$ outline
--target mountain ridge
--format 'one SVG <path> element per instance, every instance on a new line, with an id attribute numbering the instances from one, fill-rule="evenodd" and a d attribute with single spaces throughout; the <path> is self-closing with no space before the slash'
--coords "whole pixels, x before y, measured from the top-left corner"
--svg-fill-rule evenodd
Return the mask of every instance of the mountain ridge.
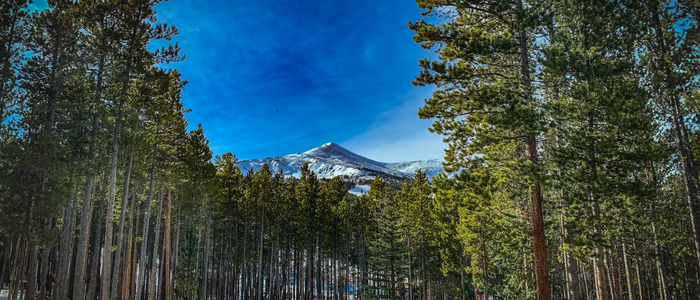
<path id="1" fill-rule="evenodd" d="M 434 176 L 443 171 L 442 161 L 437 159 L 422 160 L 406 162 L 388 163 L 376 161 L 355 153 L 333 142 L 328 142 L 319 147 L 295 154 L 245 160 L 241 161 L 237 164 L 242 171 L 246 172 L 250 170 L 258 171 L 266 162 L 274 173 L 282 169 L 285 175 L 299 178 L 301 174 L 300 170 L 303 164 L 308 161 L 311 169 L 319 178 L 328 179 L 339 176 L 356 184 L 365 185 L 377 176 L 398 180 L 412 179 L 417 169 L 423 169 L 429 178 Z"/>

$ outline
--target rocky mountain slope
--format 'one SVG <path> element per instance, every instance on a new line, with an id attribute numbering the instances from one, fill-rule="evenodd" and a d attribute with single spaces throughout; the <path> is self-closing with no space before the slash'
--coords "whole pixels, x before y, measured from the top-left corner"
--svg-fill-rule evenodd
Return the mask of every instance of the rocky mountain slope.
<path id="1" fill-rule="evenodd" d="M 301 173 L 300 169 L 305 162 L 310 162 L 310 168 L 319 178 L 328 179 L 340 176 L 360 186 L 366 186 L 370 180 L 377 176 L 398 180 L 411 179 L 418 169 L 423 169 L 429 177 L 437 175 L 443 168 L 440 160 L 426 160 L 397 163 L 386 163 L 375 161 L 352 152 L 334 143 L 327 143 L 319 147 L 300 153 L 281 156 L 255 159 L 240 161 L 238 165 L 244 173 L 251 169 L 257 170 L 267 163 L 275 173 L 281 168 L 286 176 L 300 177 Z"/>

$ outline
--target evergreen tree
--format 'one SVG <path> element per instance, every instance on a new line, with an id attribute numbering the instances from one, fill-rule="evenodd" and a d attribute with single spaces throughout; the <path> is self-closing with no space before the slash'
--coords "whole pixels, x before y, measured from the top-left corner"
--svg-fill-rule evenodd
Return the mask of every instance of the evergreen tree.
<path id="1" fill-rule="evenodd" d="M 372 282 L 366 288 L 370 294 L 364 297 L 368 299 L 405 299 L 404 288 L 406 261 L 406 245 L 403 243 L 400 213 L 394 199 L 392 190 L 388 183 L 380 177 L 376 177 L 372 183 L 367 197 L 378 204 L 377 208 L 374 232 L 369 247 L 368 265 L 371 270 L 371 274 L 368 279 Z"/>
<path id="2" fill-rule="evenodd" d="M 437 118 L 430 130 L 443 136 L 449 147 L 446 151 L 446 171 L 456 171 L 462 168 L 485 168 L 497 173 L 505 169 L 517 169 L 517 173 L 502 173 L 522 179 L 527 187 L 530 198 L 538 298 L 546 300 L 551 299 L 551 294 L 542 208 L 542 173 L 540 169 L 538 139 L 544 129 L 541 114 L 541 104 L 535 96 L 533 53 L 535 47 L 534 38 L 538 24 L 539 3 L 524 3 L 520 0 L 506 3 L 486 1 L 444 1 L 418 0 L 424 16 L 443 18 L 444 22 L 436 24 L 423 20 L 409 23 L 409 27 L 416 33 L 414 40 L 426 49 L 432 49 L 440 55 L 437 60 L 422 59 L 419 63 L 422 70 L 413 83 L 420 86 L 434 85 L 438 88 L 420 111 L 419 116 L 426 119 Z"/>

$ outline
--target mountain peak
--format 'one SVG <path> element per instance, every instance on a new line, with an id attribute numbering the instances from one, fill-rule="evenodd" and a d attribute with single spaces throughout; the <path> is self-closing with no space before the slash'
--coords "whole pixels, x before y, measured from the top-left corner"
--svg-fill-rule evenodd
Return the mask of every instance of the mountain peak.
<path id="1" fill-rule="evenodd" d="M 358 156 L 358 155 L 349 150 L 348 150 L 337 144 L 332 142 L 329 142 L 324 144 L 319 147 L 303 152 L 308 155 L 312 155 L 324 157 L 335 156 L 347 156 L 354 157 Z"/>
<path id="2" fill-rule="evenodd" d="M 374 177 L 379 176 L 401 180 L 410 179 L 418 168 L 423 169 L 431 177 L 443 170 L 439 160 L 431 161 L 420 161 L 400 163 L 386 163 L 375 161 L 355 153 L 333 142 L 328 142 L 316 148 L 300 153 L 281 156 L 255 159 L 238 162 L 238 166 L 243 170 L 257 170 L 267 163 L 275 172 L 281 168 L 286 176 L 301 177 L 301 167 L 309 161 L 311 170 L 320 178 L 330 179 L 337 176 L 341 176 L 357 184 L 368 184 Z M 364 186 L 364 190 L 369 189 Z"/>

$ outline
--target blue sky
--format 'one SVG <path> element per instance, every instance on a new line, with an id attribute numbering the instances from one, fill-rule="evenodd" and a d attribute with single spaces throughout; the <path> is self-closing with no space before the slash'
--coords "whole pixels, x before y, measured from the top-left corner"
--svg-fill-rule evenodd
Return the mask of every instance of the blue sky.
<path id="1" fill-rule="evenodd" d="M 194 111 L 187 115 L 192 129 L 201 122 L 214 153 L 232 152 L 242 159 L 256 158 L 302 152 L 329 142 L 335 142 L 357 153 L 379 161 L 393 162 L 443 157 L 444 145 L 438 136 L 427 131 L 431 121 L 418 119 L 417 111 L 431 91 L 430 87 L 412 87 L 410 82 L 418 73 L 417 60 L 432 54 L 420 48 L 413 40 L 406 22 L 421 19 L 420 11 L 413 0 L 354 0 L 350 1 L 258 0 L 254 1 L 196 0 L 173 0 L 159 4 L 156 9 L 159 21 L 176 25 L 181 33 L 173 40 L 178 41 L 187 59 L 171 66 L 179 69 L 189 83 L 183 93 L 183 103 Z"/>

